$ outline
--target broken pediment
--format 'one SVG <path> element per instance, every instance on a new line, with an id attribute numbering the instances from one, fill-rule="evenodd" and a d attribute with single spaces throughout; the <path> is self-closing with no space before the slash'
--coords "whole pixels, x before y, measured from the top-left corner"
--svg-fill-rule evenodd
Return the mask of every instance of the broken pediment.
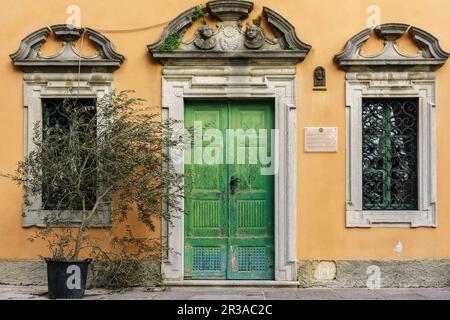
<path id="1" fill-rule="evenodd" d="M 23 39 L 18 50 L 10 56 L 15 66 L 25 69 L 36 69 L 48 67 L 59 68 L 57 67 L 74 68 L 82 67 L 81 69 L 100 67 L 108 69 L 117 69 L 124 60 L 125 57 L 115 51 L 110 40 L 100 33 L 90 28 L 79 28 L 73 25 L 59 24 L 37 30 Z M 83 33 L 85 38 L 92 42 L 96 48 L 97 52 L 91 56 L 86 56 L 78 52 L 74 43 L 82 37 Z M 62 43 L 62 49 L 57 53 L 53 55 L 46 55 L 41 52 L 41 48 L 47 41 L 52 32 L 56 39 Z"/>
<path id="2" fill-rule="evenodd" d="M 438 39 L 429 33 L 419 28 L 405 24 L 395 23 L 388 23 L 377 26 L 374 30 L 377 37 L 384 40 L 384 47 L 379 53 L 372 55 L 365 55 L 360 48 L 370 39 L 372 29 L 365 29 L 350 39 L 341 53 L 335 56 L 335 62 L 343 69 L 347 71 L 366 69 L 374 70 L 379 69 L 385 71 L 386 67 L 399 69 L 410 68 L 420 68 L 426 70 L 434 70 L 442 66 L 446 61 L 450 55 L 440 47 Z M 401 52 L 395 41 L 407 33 L 418 47 L 419 51 L 416 55 L 412 55 Z"/>
<path id="3" fill-rule="evenodd" d="M 260 17 L 244 26 L 244 22 L 249 16 L 253 9 L 253 3 L 249 1 L 227 0 L 215 0 L 207 3 L 205 7 L 194 7 L 184 12 L 170 22 L 163 32 L 162 36 L 159 41 L 148 46 L 149 52 L 155 59 L 160 61 L 178 59 L 203 59 L 207 58 L 216 59 L 288 59 L 297 62 L 303 60 L 311 47 L 300 40 L 296 35 L 295 28 L 286 20 L 271 9 L 264 7 Z M 183 40 L 183 37 L 188 29 L 192 27 L 195 21 L 206 16 L 215 21 L 216 25 L 215 29 L 204 20 L 203 25 L 199 26 L 191 39 Z M 263 18 L 276 36 L 272 39 L 268 39 L 260 23 Z"/>

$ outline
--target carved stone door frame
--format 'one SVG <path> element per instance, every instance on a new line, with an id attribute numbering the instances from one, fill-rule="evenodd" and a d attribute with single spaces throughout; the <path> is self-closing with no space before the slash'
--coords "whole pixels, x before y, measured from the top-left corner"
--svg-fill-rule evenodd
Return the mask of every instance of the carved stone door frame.
<path id="1" fill-rule="evenodd" d="M 211 34 L 214 39 L 202 37 L 202 26 L 197 32 L 192 40 L 180 43 L 178 50 L 165 51 L 168 38 L 174 35 L 182 35 L 192 24 L 192 17 L 197 9 L 193 8 L 186 11 L 172 21 L 166 28 L 161 39 L 149 47 L 150 54 L 163 64 L 162 89 L 163 117 L 184 121 L 185 99 L 249 99 L 256 98 L 273 99 L 275 107 L 275 126 L 279 136 L 276 148 L 278 155 L 278 172 L 275 176 L 275 281 L 288 282 L 297 280 L 296 191 L 296 167 L 297 163 L 296 148 L 296 96 L 295 91 L 296 63 L 304 59 L 311 48 L 296 37 L 294 27 L 283 18 L 268 8 L 263 8 L 263 15 L 277 37 L 271 40 L 267 39 L 259 26 L 253 25 L 242 31 L 242 22 L 253 8 L 253 3 L 246 1 L 230 1 L 218 0 L 207 3 L 206 8 L 210 16 L 218 20 L 217 32 Z M 196 282 L 184 280 L 184 212 L 171 212 L 171 222 L 163 223 L 163 238 L 166 242 L 167 248 L 166 256 L 162 264 L 162 272 L 166 284 L 179 284 Z M 175 165 L 179 173 L 184 173 L 184 164 L 182 160 Z M 259 34 L 254 38 L 248 36 L 249 28 Z M 216 285 L 218 281 L 206 281 Z M 174 154 L 179 151 L 171 150 Z"/>

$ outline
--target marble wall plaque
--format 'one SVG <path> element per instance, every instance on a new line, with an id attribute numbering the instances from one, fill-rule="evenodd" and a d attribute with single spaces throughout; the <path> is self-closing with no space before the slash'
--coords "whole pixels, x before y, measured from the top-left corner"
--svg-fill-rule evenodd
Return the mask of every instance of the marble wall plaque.
<path id="1" fill-rule="evenodd" d="M 338 128 L 334 127 L 305 127 L 305 133 L 304 131 L 305 141 L 305 152 L 316 153 L 333 153 L 338 151 Z"/>

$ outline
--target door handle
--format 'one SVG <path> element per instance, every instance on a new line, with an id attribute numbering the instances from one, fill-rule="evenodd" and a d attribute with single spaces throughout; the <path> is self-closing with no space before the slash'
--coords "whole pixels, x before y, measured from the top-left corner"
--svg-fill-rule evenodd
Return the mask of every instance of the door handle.
<path id="1" fill-rule="evenodd" d="M 236 191 L 238 184 L 241 180 L 238 178 L 234 176 L 233 175 L 230 179 L 230 189 L 231 195 L 234 195 Z"/>

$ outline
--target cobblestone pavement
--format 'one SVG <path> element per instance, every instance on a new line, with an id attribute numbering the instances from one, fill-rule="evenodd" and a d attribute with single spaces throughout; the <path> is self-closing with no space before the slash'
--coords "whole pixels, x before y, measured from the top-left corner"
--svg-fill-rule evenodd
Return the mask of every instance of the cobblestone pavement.
<path id="1" fill-rule="evenodd" d="M 86 291 L 85 299 L 94 300 L 331 300 L 351 300 L 355 299 L 362 300 L 450 300 L 450 288 L 438 288 L 381 289 L 377 290 L 359 289 L 308 289 L 286 288 L 234 288 L 216 287 L 212 288 L 198 287 L 173 287 L 171 288 L 136 288 L 119 292 L 100 289 L 91 289 Z M 0 285 L 0 300 L 6 300 L 47 299 L 47 288 L 44 286 L 14 286 Z"/>

